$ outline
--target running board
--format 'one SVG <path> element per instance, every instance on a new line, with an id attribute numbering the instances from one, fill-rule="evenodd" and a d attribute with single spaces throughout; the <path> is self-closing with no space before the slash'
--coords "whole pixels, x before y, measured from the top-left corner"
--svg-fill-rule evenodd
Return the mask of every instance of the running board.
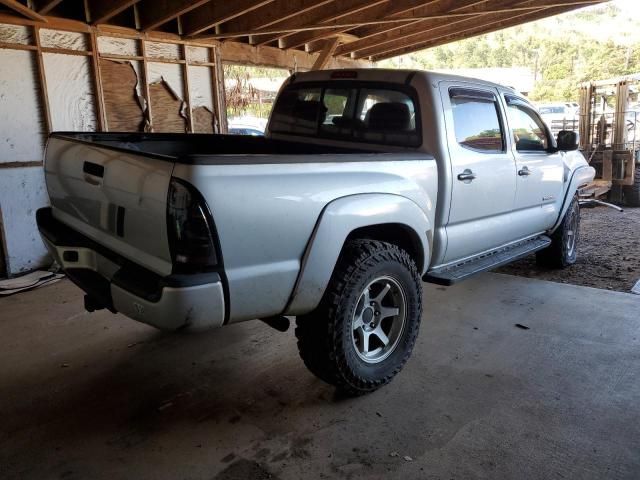
<path id="1" fill-rule="evenodd" d="M 455 265 L 451 265 L 435 269 L 428 272 L 423 276 L 423 281 L 448 286 L 468 278 L 476 274 L 499 267 L 512 262 L 547 247 L 551 244 L 551 239 L 545 235 L 541 235 L 531 239 L 519 242 L 490 252 Z"/>

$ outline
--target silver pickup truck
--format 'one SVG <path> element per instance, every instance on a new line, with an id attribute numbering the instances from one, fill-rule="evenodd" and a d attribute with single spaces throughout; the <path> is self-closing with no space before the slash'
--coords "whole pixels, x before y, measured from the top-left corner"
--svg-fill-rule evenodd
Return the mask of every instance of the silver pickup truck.
<path id="1" fill-rule="evenodd" d="M 575 263 L 579 222 L 578 189 L 592 180 L 595 173 L 578 151 L 575 133 L 561 131 L 556 141 L 532 105 L 512 89 L 477 80 L 426 72 L 370 69 L 308 72 L 292 75 L 281 88 L 264 138 L 244 136 L 128 133 L 52 133 L 46 151 L 46 179 L 51 206 L 37 212 L 37 222 L 47 248 L 71 279 L 85 292 L 86 310 L 106 308 L 162 329 L 205 329 L 251 319 L 262 319 L 276 328 L 286 329 L 289 316 L 296 316 L 298 345 L 302 359 L 314 374 L 350 394 L 367 393 L 389 382 L 408 360 L 417 336 L 423 306 L 422 281 L 448 285 L 535 252 L 539 261 L 553 268 Z"/>

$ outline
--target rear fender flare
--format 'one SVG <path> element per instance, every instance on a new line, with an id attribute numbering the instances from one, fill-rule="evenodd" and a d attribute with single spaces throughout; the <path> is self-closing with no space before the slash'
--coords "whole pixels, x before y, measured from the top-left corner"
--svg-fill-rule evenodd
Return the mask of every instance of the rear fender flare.
<path id="1" fill-rule="evenodd" d="M 432 226 L 424 212 L 416 203 L 402 196 L 391 194 L 358 194 L 337 199 L 328 204 L 321 214 L 304 254 L 299 275 L 284 315 L 298 315 L 310 312 L 317 307 L 327 286 L 345 242 L 351 232 L 359 228 L 391 223 L 400 224 L 411 229 L 419 240 L 424 257 L 423 270 L 429 265 L 431 232 Z"/>

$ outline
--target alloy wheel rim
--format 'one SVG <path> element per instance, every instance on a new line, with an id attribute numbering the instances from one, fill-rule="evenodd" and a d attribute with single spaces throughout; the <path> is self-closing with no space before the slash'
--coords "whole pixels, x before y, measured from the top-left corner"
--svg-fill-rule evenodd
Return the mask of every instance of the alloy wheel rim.
<path id="1" fill-rule="evenodd" d="M 356 353 L 361 360 L 370 364 L 382 362 L 395 350 L 400 341 L 406 322 L 406 296 L 403 289 L 397 280 L 388 276 L 381 276 L 371 281 L 364 289 L 359 298 L 352 320 L 352 341 Z"/>

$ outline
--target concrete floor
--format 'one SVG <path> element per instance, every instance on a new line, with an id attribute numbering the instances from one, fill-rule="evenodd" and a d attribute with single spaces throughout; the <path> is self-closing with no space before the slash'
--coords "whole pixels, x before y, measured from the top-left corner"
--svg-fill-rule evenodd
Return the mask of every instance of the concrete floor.
<path id="1" fill-rule="evenodd" d="M 84 314 L 80 292 L 66 280 L 55 285 L 0 300 L 0 479 L 165 479 L 439 478 L 587 479 L 640 478 L 640 296 L 493 274 L 450 288 L 426 286 L 426 313 L 413 358 L 394 382 L 377 393 L 358 399 L 337 398 L 333 390 L 310 375 L 298 359 L 293 333 L 279 334 L 259 322 L 249 322 L 202 335 L 164 334 L 120 316 L 104 313 Z"/>

